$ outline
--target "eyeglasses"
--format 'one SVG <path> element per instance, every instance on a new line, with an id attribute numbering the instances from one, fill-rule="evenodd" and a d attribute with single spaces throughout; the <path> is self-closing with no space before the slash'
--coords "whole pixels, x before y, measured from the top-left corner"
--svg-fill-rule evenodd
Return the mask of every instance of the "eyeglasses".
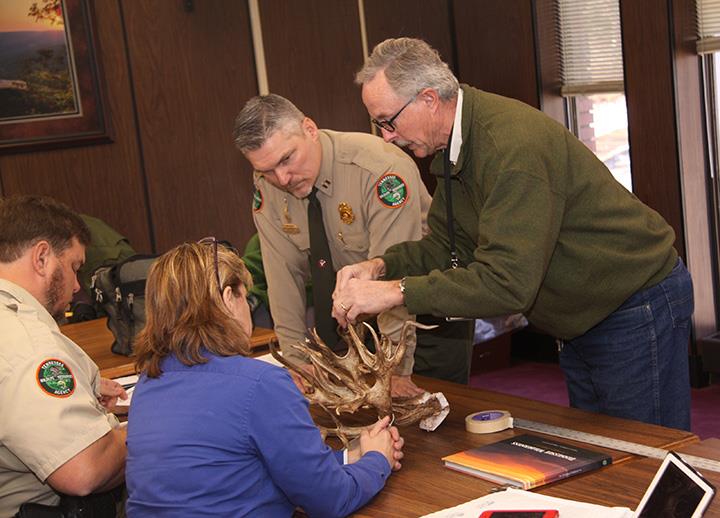
<path id="1" fill-rule="evenodd" d="M 208 245 L 213 245 L 214 261 L 214 269 L 218 288 L 222 297 L 223 288 L 224 288 L 221 281 L 219 271 L 218 245 L 222 246 L 239 257 L 242 257 L 238 250 L 227 241 L 219 241 L 213 236 L 208 236 L 197 241 L 197 244 Z"/>
<path id="2" fill-rule="evenodd" d="M 395 115 L 388 119 L 379 120 L 372 118 L 371 121 L 374 125 L 380 129 L 385 130 L 389 132 L 395 132 L 396 128 L 394 122 L 397 118 L 403 111 L 408 106 L 414 101 L 417 96 L 416 94 L 407 102 L 403 106 Z"/>
<path id="3" fill-rule="evenodd" d="M 196 243 L 206 245 L 212 245 L 214 254 L 214 269 L 217 282 L 217 285 L 221 295 L 222 296 L 223 289 L 219 274 L 218 255 L 218 243 L 217 239 L 213 236 L 209 236 L 201 239 Z"/>

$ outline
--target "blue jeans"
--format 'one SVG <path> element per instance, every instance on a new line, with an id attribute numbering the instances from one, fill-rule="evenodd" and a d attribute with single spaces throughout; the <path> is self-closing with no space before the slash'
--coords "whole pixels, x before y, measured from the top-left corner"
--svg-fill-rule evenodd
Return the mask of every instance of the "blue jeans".
<path id="1" fill-rule="evenodd" d="M 690 430 L 690 394 L 688 352 L 691 317 L 694 309 L 692 280 L 682 261 L 678 260 L 677 264 L 668 276 L 655 286 L 637 292 L 615 311 L 583 335 L 565 342 L 559 355 L 560 365 L 565 374 L 571 406 L 582 409 L 674 428 Z"/>

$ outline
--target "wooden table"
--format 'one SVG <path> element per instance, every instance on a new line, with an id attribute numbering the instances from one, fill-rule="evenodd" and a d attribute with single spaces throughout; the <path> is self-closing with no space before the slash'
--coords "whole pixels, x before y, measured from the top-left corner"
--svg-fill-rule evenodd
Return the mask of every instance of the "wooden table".
<path id="1" fill-rule="evenodd" d="M 508 410 L 516 417 L 541 422 L 660 448 L 675 449 L 692 454 L 720 459 L 720 440 L 712 439 L 699 444 L 697 436 L 687 432 L 592 413 L 484 390 L 473 389 L 457 384 L 416 376 L 415 383 L 432 392 L 443 392 L 450 403 L 451 412 L 435 432 L 425 432 L 414 426 L 401 428 L 406 444 L 402 470 L 392 475 L 383 491 L 354 516 L 359 517 L 415 517 L 457 505 L 489 493 L 495 484 L 445 468 L 441 460 L 443 456 L 524 433 L 523 429 L 513 429 L 486 435 L 471 434 L 465 431 L 464 417 L 472 412 L 495 409 Z M 661 462 L 611 450 L 604 450 L 612 455 L 613 462 L 611 466 L 536 489 L 544 494 L 605 505 L 635 508 Z M 87 351 L 107 378 L 133 373 L 133 359 L 111 353 L 112 336 L 102 320 L 62 326 L 62 331 Z M 255 329 L 252 344 L 261 351 L 275 335 L 271 330 Z M 720 496 L 717 503 L 713 502 L 706 516 L 720 516 Z M 708 479 L 720 488 L 720 474 L 709 473 Z"/>
<path id="2" fill-rule="evenodd" d="M 585 478 L 574 478 L 540 491 L 545 494 L 565 498 L 580 499 L 588 502 L 606 505 L 610 502 L 614 505 L 636 508 L 659 467 L 662 460 L 646 458 L 638 458 L 630 462 L 608 467 Z M 676 451 L 715 460 L 720 460 L 720 439 L 712 438 L 703 441 L 678 447 Z M 705 514 L 705 518 L 720 518 L 720 496 L 716 496 Z M 720 473 L 699 469 L 703 476 L 720 492 Z"/>
<path id="3" fill-rule="evenodd" d="M 110 350 L 114 339 L 112 334 L 107 327 L 107 318 L 96 319 L 96 320 L 64 325 L 59 328 L 63 333 L 86 351 L 99 367 L 101 376 L 108 378 L 112 378 L 134 374 L 134 358 L 116 354 Z M 273 330 L 264 328 L 254 328 L 251 340 L 251 346 L 254 354 L 262 354 L 267 352 L 268 344 L 276 338 Z"/>
<path id="4" fill-rule="evenodd" d="M 419 377 L 413 377 L 419 385 L 433 392 L 442 391 L 450 402 L 451 410 L 444 423 L 434 432 L 425 432 L 414 426 L 400 429 L 406 441 L 403 469 L 391 476 L 385 489 L 366 506 L 353 516 L 360 517 L 415 517 L 457 505 L 489 493 L 496 484 L 445 468 L 440 458 L 452 453 L 526 433 L 522 428 L 482 435 L 465 432 L 464 417 L 472 412 L 495 409 L 508 410 L 513 416 L 661 448 L 681 448 L 698 442 L 698 437 L 688 432 L 630 421 L 483 390 L 472 389 L 451 383 Z M 613 456 L 613 465 L 538 489 L 541 493 L 610 506 L 636 506 L 660 463 L 621 452 L 589 446 L 591 448 L 606 451 Z M 626 481 L 635 471 L 636 464 L 644 475 L 633 482 L 633 491 L 625 493 Z M 633 465 L 633 471 L 621 470 L 624 465 Z"/>

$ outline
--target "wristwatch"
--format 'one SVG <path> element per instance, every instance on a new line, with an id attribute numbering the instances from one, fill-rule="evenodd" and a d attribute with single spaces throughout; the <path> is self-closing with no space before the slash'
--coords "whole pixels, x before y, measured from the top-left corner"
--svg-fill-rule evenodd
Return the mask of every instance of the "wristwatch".
<path id="1" fill-rule="evenodd" d="M 403 277 L 399 282 L 399 287 L 400 291 L 403 296 L 403 300 L 406 290 L 406 277 Z"/>

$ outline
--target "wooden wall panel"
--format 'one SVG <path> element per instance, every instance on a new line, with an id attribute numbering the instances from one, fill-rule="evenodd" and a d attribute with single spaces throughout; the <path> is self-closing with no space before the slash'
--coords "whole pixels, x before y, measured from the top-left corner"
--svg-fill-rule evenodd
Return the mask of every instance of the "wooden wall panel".
<path id="1" fill-rule="evenodd" d="M 685 257 L 685 239 L 680 188 L 679 154 L 675 116 L 671 31 L 668 16 L 667 3 L 663 2 L 665 8 L 659 8 L 657 0 L 621 0 L 620 4 L 625 74 L 625 85 L 628 110 L 628 127 L 634 192 L 641 200 L 659 212 L 672 226 L 676 233 L 676 247 L 681 255 Z"/>
<path id="2" fill-rule="evenodd" d="M 282 0 L 261 0 L 260 11 L 269 87 L 270 92 L 284 96 L 292 101 L 321 127 L 343 131 L 369 131 L 370 125 L 368 116 L 362 104 L 358 87 L 354 85 L 354 75 L 363 63 L 363 57 L 357 0 L 306 0 L 301 2 Z"/>
<path id="3" fill-rule="evenodd" d="M 422 39 L 438 51 L 441 57 L 452 69 L 456 71 L 453 36 L 450 15 L 450 0 L 427 0 L 423 1 L 421 10 L 416 8 L 418 4 L 416 0 L 364 0 L 368 49 L 370 53 L 374 46 L 387 38 L 410 37 Z"/>
<path id="4" fill-rule="evenodd" d="M 109 109 L 109 118 L 115 141 L 109 144 L 0 156 L 0 178 L 4 194 L 45 194 L 63 201 L 78 211 L 99 217 L 128 237 L 137 250 L 147 252 L 151 250 L 150 231 L 147 220 L 147 206 L 143 188 L 138 145 L 135 129 L 120 15 L 116 0 L 97 0 L 93 3 L 95 10 L 95 30 L 99 46 L 97 54 L 103 68 Z"/>
<path id="5" fill-rule="evenodd" d="M 251 217 L 252 180 L 251 169 L 232 143 L 233 120 L 247 99 L 257 93 L 247 2 L 232 0 L 208 0 L 192 2 L 193 10 L 187 12 L 182 1 L 146 0 L 142 2 L 122 1 L 128 45 L 152 218 L 158 251 L 162 252 L 180 242 L 214 235 L 242 247 L 254 230 Z"/>
<path id="6" fill-rule="evenodd" d="M 428 0 L 424 2 L 422 10 L 415 9 L 418 3 L 414 0 L 364 0 L 368 46 L 369 54 L 376 44 L 388 38 L 411 37 L 423 39 L 439 52 L 442 59 L 456 72 L 456 66 L 449 0 Z M 437 178 L 428 173 L 432 157 L 418 158 L 409 153 L 418 165 L 424 182 L 430 193 L 434 193 L 437 183 Z"/>
<path id="7" fill-rule="evenodd" d="M 535 107 L 539 106 L 533 20 L 533 8 L 531 0 L 485 0 L 481 2 L 474 0 L 453 0 L 454 20 L 456 31 L 459 77 L 461 81 L 484 90 L 520 100 Z"/>

